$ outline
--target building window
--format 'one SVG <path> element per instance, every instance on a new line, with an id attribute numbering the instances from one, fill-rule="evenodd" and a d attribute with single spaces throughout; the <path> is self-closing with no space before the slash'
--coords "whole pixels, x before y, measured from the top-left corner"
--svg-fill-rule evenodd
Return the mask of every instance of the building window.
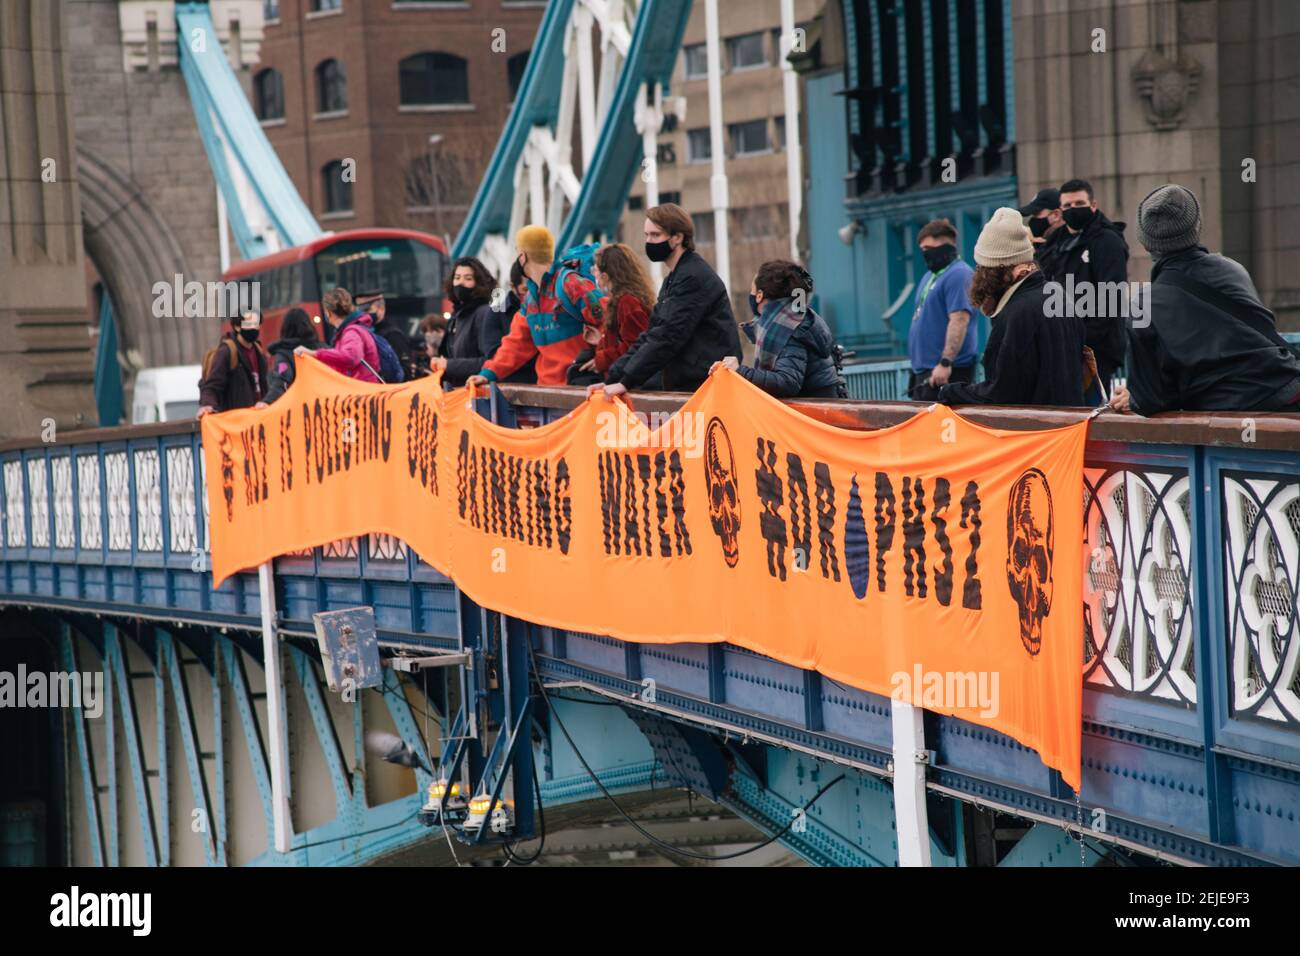
<path id="1" fill-rule="evenodd" d="M 764 47 L 763 36 L 762 32 L 758 32 L 725 39 L 729 61 L 733 70 L 762 67 L 767 66 L 768 62 Z"/>
<path id="2" fill-rule="evenodd" d="M 259 120 L 284 119 L 283 79 L 279 71 L 273 68 L 267 68 L 257 73 L 253 79 L 256 114 Z"/>
<path id="3" fill-rule="evenodd" d="M 708 128 L 688 130 L 687 141 L 688 163 L 698 163 L 707 162 L 712 159 L 710 132 Z"/>
<path id="4" fill-rule="evenodd" d="M 768 138 L 767 120 L 761 119 L 745 122 L 728 124 L 728 130 L 731 154 L 740 157 L 768 152 L 771 148 Z"/>
<path id="5" fill-rule="evenodd" d="M 681 205 L 681 191 L 664 191 L 659 194 L 659 205 L 672 204 Z"/>
<path id="6" fill-rule="evenodd" d="M 318 104 L 318 112 L 323 113 L 343 112 L 347 110 L 346 76 L 343 65 L 335 59 L 328 59 L 319 64 L 316 69 Z"/>
<path id="7" fill-rule="evenodd" d="M 707 44 L 701 43 L 683 47 L 686 79 L 698 79 L 707 77 Z"/>
<path id="8" fill-rule="evenodd" d="M 344 179 L 344 169 L 342 160 L 336 160 L 324 165 L 322 172 L 322 179 L 326 213 L 344 213 L 353 211 L 352 183 Z"/>
<path id="9" fill-rule="evenodd" d="M 714 213 L 710 210 L 702 212 L 692 213 L 691 217 L 695 227 L 695 243 L 700 244 L 712 244 L 716 241 Z"/>
<path id="10" fill-rule="evenodd" d="M 776 141 L 777 148 L 784 150 L 786 146 L 786 128 L 784 116 L 775 117 Z"/>
<path id="11" fill-rule="evenodd" d="M 280 16 L 279 5 L 279 0 L 263 0 L 263 18 L 265 22 L 269 22 L 278 21 Z"/>
<path id="12" fill-rule="evenodd" d="M 311 12 L 326 12 L 340 10 L 342 5 L 342 0 L 311 0 Z"/>
<path id="13" fill-rule="evenodd" d="M 507 77 L 510 94 L 510 100 L 512 103 L 517 96 L 522 82 L 529 58 L 530 50 L 511 55 L 507 61 Z"/>
<path id="14" fill-rule="evenodd" d="M 402 106 L 419 106 L 465 104 L 469 103 L 467 64 L 465 60 L 452 54 L 437 52 L 426 52 L 410 56 L 402 60 L 399 65 L 400 102 Z"/>

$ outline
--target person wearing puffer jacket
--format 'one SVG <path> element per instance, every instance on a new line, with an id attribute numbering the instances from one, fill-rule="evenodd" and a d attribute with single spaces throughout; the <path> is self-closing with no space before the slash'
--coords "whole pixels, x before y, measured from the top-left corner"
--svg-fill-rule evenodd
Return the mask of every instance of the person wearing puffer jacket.
<path id="1" fill-rule="evenodd" d="M 325 294 L 322 300 L 327 320 L 334 331 L 331 347 L 312 351 L 304 345 L 293 350 L 295 355 L 310 354 L 331 368 L 349 377 L 362 381 L 376 383 L 380 381 L 377 373 L 380 366 L 379 352 L 370 330 L 373 320 L 369 313 L 355 308 L 351 294 L 344 288 L 335 288 Z"/>
<path id="2" fill-rule="evenodd" d="M 833 357 L 833 336 L 827 322 L 809 306 L 813 285 L 812 277 L 799 265 L 789 260 L 772 260 L 760 266 L 749 296 L 750 307 L 756 319 L 740 327 L 756 346 L 754 366 L 742 366 L 730 355 L 712 365 L 710 373 L 720 367 L 730 368 L 764 391 L 778 398 L 847 398 L 847 388 L 835 365 Z"/>

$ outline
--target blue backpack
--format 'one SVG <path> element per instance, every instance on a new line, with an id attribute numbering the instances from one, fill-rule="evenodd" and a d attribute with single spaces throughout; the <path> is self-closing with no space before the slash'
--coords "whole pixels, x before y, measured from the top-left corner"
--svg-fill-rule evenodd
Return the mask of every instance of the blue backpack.
<path id="1" fill-rule="evenodd" d="M 386 338 L 374 331 L 373 327 L 366 327 L 370 334 L 377 348 L 380 360 L 380 368 L 376 370 L 385 384 L 400 383 L 404 381 L 404 371 L 400 360 L 396 352 Z"/>
<path id="2" fill-rule="evenodd" d="M 564 285 L 568 274 L 575 273 L 592 283 L 594 288 L 584 297 L 594 309 L 605 295 L 595 283 L 593 268 L 595 255 L 600 247 L 600 243 L 589 243 L 570 248 L 556 258 L 560 265 L 555 284 L 555 293 L 560 305 L 572 316 L 583 322 L 581 305 L 571 300 Z"/>

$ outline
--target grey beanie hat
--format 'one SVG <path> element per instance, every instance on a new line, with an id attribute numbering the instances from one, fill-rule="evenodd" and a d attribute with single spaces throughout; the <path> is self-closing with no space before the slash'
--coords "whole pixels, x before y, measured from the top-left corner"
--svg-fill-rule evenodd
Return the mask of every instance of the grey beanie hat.
<path id="1" fill-rule="evenodd" d="M 1155 257 L 1199 245 L 1202 221 L 1199 203 L 1196 197 L 1189 189 L 1175 184 L 1166 184 L 1155 189 L 1140 202 L 1138 208 L 1138 238 L 1142 245 Z"/>
<path id="2" fill-rule="evenodd" d="M 981 231 L 974 249 L 974 257 L 978 266 L 997 267 L 1032 262 L 1034 258 L 1034 250 L 1029 229 L 1024 224 L 1020 213 L 1016 208 L 1004 207 L 997 209 Z"/>

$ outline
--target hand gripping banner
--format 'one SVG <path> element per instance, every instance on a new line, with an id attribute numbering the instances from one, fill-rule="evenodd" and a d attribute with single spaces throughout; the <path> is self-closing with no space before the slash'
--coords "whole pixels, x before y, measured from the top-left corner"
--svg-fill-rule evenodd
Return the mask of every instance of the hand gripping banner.
<path id="1" fill-rule="evenodd" d="M 838 681 L 999 730 L 1037 751 L 1075 790 L 1079 786 L 1082 682 L 1083 457 L 1087 423 L 1041 432 L 983 428 L 938 405 L 882 431 L 852 431 L 814 421 L 727 371 L 715 373 L 672 419 L 650 432 L 623 404 L 595 396 L 560 420 L 532 431 L 498 427 L 475 412 L 466 389 L 442 394 L 437 377 L 397 386 L 369 385 L 341 377 L 315 361 L 300 361 L 296 383 L 275 406 L 204 417 L 202 428 L 208 476 L 214 584 L 280 554 L 375 531 L 396 535 L 482 606 L 535 623 L 640 642 L 729 642 Z"/>

